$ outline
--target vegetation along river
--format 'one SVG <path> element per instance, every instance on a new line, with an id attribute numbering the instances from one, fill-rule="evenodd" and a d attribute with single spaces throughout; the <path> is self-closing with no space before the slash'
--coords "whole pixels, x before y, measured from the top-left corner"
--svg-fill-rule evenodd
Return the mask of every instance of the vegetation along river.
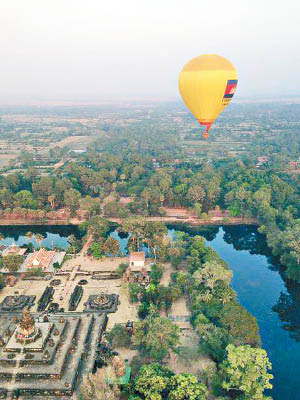
<path id="1" fill-rule="evenodd" d="M 263 236 L 257 232 L 257 228 L 252 226 L 194 227 L 174 226 L 169 226 L 169 235 L 173 235 L 176 230 L 183 230 L 193 235 L 203 235 L 208 242 L 229 265 L 234 274 L 232 285 L 238 295 L 240 303 L 257 318 L 263 345 L 266 350 L 273 365 L 273 373 L 275 377 L 273 381 L 274 387 L 270 394 L 276 400 L 291 400 L 300 399 L 300 342 L 300 284 L 286 279 L 283 271 L 278 264 L 276 259 L 272 258 Z M 46 239 L 41 243 L 48 247 L 57 246 L 66 248 L 69 236 L 73 234 L 78 235 L 77 227 L 65 226 L 26 226 L 19 226 L 11 227 L 5 226 L 0 228 L 0 232 L 5 238 L 1 243 L 8 244 L 14 242 L 20 245 L 29 240 L 25 236 L 26 232 L 42 233 Z M 126 235 L 120 235 L 116 229 L 111 235 L 120 240 L 122 251 L 126 252 L 127 239 Z"/>

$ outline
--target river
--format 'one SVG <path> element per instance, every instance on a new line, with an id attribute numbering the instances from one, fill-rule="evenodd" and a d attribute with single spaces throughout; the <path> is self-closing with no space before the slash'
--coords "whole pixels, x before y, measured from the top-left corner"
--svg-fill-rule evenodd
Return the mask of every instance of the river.
<path id="1" fill-rule="evenodd" d="M 282 272 L 270 255 L 263 236 L 258 234 L 257 229 L 249 226 L 239 227 L 235 226 L 220 228 L 214 239 L 208 242 L 229 265 L 233 272 L 232 286 L 238 295 L 239 302 L 252 314 L 257 318 L 263 345 L 267 351 L 273 366 L 274 381 L 272 382 L 274 386 L 270 394 L 275 400 L 293 400 L 300 399 L 300 389 L 299 385 L 300 377 L 300 346 L 299 342 L 300 336 L 300 285 L 291 281 L 284 281 Z"/>
<path id="2" fill-rule="evenodd" d="M 240 303 L 257 318 L 263 345 L 266 350 L 273 365 L 273 373 L 275 377 L 273 381 L 274 388 L 269 394 L 276 400 L 295 400 L 300 399 L 300 390 L 299 386 L 300 378 L 300 285 L 296 282 L 285 279 L 284 273 L 274 258 L 272 258 L 263 235 L 259 234 L 256 227 L 247 226 L 200 227 L 169 226 L 169 235 L 173 235 L 176 230 L 183 230 L 192 235 L 198 234 L 204 236 L 211 247 L 215 249 L 218 253 L 229 265 L 233 272 L 233 278 L 232 285 L 237 293 Z M 48 247 L 57 246 L 66 248 L 68 241 L 68 237 L 72 234 L 78 235 L 77 227 L 59 226 L 25 227 L 18 226 L 14 227 L 1 227 L 0 232 L 5 238 L 1 243 L 8 244 L 14 242 L 21 245 L 29 240 L 24 234 L 28 231 L 43 234 L 45 238 L 42 244 Z M 127 235 L 121 235 L 116 229 L 110 235 L 120 240 L 121 249 L 125 254 L 127 243 Z"/>

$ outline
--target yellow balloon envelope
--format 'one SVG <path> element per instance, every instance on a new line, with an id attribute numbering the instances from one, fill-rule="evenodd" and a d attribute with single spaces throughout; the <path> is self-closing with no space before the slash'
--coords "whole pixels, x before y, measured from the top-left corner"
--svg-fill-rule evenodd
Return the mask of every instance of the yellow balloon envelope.
<path id="1" fill-rule="evenodd" d="M 202 55 L 193 59 L 186 64 L 182 70 L 179 77 L 179 90 L 184 102 L 201 125 L 206 126 L 206 130 L 203 136 L 208 138 L 208 132 L 212 124 L 218 116 L 229 103 L 235 92 L 237 84 L 237 72 L 232 64 L 226 58 L 212 54 Z"/>

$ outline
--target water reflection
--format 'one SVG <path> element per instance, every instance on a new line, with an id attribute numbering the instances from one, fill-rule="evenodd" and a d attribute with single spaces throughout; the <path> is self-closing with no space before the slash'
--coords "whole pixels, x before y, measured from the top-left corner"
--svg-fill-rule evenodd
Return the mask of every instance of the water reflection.
<path id="1" fill-rule="evenodd" d="M 292 281 L 285 281 L 287 293 L 281 292 L 278 300 L 276 304 L 272 308 L 278 315 L 282 323 L 282 328 L 289 332 L 291 338 L 292 338 L 298 342 L 300 341 L 300 286 L 298 282 Z"/>
<path id="2" fill-rule="evenodd" d="M 74 237 L 79 237 L 80 235 L 79 229 L 75 226 L 44 226 L 29 225 L 25 226 L 0 226 L 0 233 L 4 240 L 1 240 L 1 244 L 8 246 L 14 243 L 20 246 L 25 244 L 32 243 L 34 247 L 39 247 L 40 244 L 48 248 L 59 247 L 57 248 L 65 249 L 68 247 L 70 234 L 76 236 Z M 29 238 L 25 234 L 30 232 L 34 235 L 40 234 L 43 238 L 39 244 L 35 237 Z"/>

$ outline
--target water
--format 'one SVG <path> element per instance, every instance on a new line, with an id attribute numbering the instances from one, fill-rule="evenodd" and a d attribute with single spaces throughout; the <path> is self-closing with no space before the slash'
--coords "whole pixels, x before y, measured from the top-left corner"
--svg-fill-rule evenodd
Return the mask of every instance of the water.
<path id="1" fill-rule="evenodd" d="M 192 235 L 198 234 L 204 236 L 208 242 L 229 265 L 234 274 L 232 284 L 242 305 L 257 318 L 263 345 L 266 350 L 273 365 L 273 373 L 275 377 L 273 381 L 274 388 L 269 394 L 276 400 L 295 400 L 300 399 L 300 367 L 300 313 L 300 287 L 299 283 L 287 280 L 276 259 L 272 258 L 263 236 L 257 232 L 257 228 L 248 226 L 216 227 L 197 227 L 169 226 L 169 235 L 172 236 L 176 230 L 183 230 Z M 5 238 L 1 243 L 9 244 L 13 242 L 20 245 L 29 241 L 24 234 L 29 231 L 43 234 L 45 238 L 42 244 L 49 247 L 55 246 L 66 248 L 68 244 L 68 239 L 71 234 L 78 236 L 78 228 L 70 226 L 21 226 L 7 227 L 0 227 L 0 232 Z M 128 236 L 115 230 L 109 234 L 119 240 L 122 253 L 127 254 L 127 246 Z M 33 239 L 33 245 L 38 244 Z"/>
<path id="2" fill-rule="evenodd" d="M 39 243 L 45 247 L 50 248 L 58 247 L 65 250 L 69 244 L 68 240 L 71 234 L 78 236 L 79 234 L 77 227 L 69 226 L 62 226 L 0 226 L 0 234 L 5 238 L 2 240 L 0 240 L 0 244 L 8 245 L 15 244 L 21 246 L 24 244 L 32 243 L 34 247 L 38 247 L 40 245 L 34 237 L 30 238 L 25 236 L 27 232 L 31 232 L 34 234 L 42 234 L 45 238 Z"/>
<path id="3" fill-rule="evenodd" d="M 295 336 L 300 335 L 300 306 L 299 301 L 300 285 L 294 282 L 284 281 L 280 269 L 270 257 L 263 237 L 257 233 L 256 228 L 228 227 L 220 228 L 216 236 L 209 244 L 230 266 L 233 272 L 232 286 L 237 293 L 239 302 L 252 314 L 257 318 L 263 345 L 268 354 L 273 366 L 273 389 L 269 394 L 276 400 L 293 400 L 300 399 L 300 389 L 299 385 L 300 375 L 300 344 Z M 242 238 L 244 243 L 241 250 L 240 243 Z M 280 314 L 273 309 L 274 305 Z M 280 299 L 285 300 L 277 304 Z"/>
<path id="4" fill-rule="evenodd" d="M 272 396 L 274 400 L 293 400 L 300 399 L 300 371 L 298 367 L 300 363 L 300 330 L 300 285 L 296 282 L 289 281 L 284 278 L 284 274 L 276 259 L 272 258 L 270 251 L 267 247 L 264 236 L 258 233 L 257 228 L 249 226 L 215 227 L 203 227 L 169 226 L 169 235 L 172 236 L 176 230 L 183 230 L 193 236 L 197 234 L 205 237 L 209 246 L 215 249 L 218 253 L 229 265 L 233 272 L 232 286 L 237 293 L 239 302 L 252 314 L 257 318 L 263 346 L 267 351 L 273 366 L 272 372 L 275 377 L 272 382 L 274 387 L 268 394 Z M 121 240 L 122 251 L 126 252 L 127 238 L 122 235 Z M 119 240 L 119 233 L 115 230 L 111 235 Z"/>

